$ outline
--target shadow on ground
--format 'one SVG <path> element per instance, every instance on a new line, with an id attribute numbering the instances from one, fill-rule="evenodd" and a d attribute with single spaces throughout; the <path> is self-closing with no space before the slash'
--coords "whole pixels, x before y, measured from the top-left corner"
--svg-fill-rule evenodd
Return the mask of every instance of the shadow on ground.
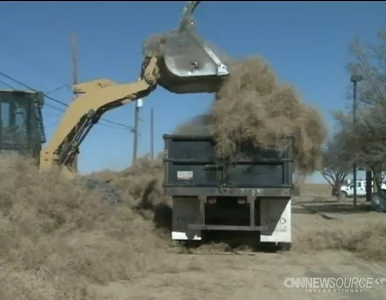
<path id="1" fill-rule="evenodd" d="M 354 207 L 353 204 L 349 203 L 345 204 L 337 203 L 324 204 L 324 203 L 319 204 L 311 203 L 302 203 L 303 208 L 310 211 L 310 213 L 315 213 L 320 212 L 329 213 L 350 214 L 367 213 L 371 211 L 370 205 L 362 203 L 357 205 L 357 207 Z"/>
<path id="2" fill-rule="evenodd" d="M 310 210 L 300 206 L 301 207 L 292 207 L 292 213 L 297 214 L 305 214 L 307 215 L 316 214 L 316 212 Z"/>

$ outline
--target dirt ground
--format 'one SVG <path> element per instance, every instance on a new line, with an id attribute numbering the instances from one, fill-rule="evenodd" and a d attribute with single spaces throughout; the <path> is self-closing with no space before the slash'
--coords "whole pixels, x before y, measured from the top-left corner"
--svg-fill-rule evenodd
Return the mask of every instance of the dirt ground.
<path id="1" fill-rule="evenodd" d="M 61 300 L 204 299 L 328 299 L 368 300 L 386 299 L 386 283 L 366 290 L 330 293 L 312 292 L 301 289 L 289 289 L 284 286 L 284 280 L 289 277 L 383 277 L 386 269 L 386 227 L 384 214 L 362 210 L 352 211 L 350 201 L 339 203 L 329 196 L 329 187 L 304 186 L 300 189 L 301 196 L 293 198 L 293 248 L 290 252 L 274 253 L 254 252 L 243 250 L 226 252 L 223 245 L 207 245 L 189 251 L 170 242 L 170 235 L 157 217 L 157 211 L 165 225 L 170 218 L 170 200 L 162 195 L 160 160 L 140 159 L 136 165 L 120 173 L 106 172 L 95 177 L 105 179 L 120 192 L 122 203 L 114 206 L 109 201 L 115 197 L 111 190 L 85 188 L 85 181 L 67 181 L 52 173 L 40 173 L 27 158 L 10 157 L 0 160 L 1 187 L 0 192 L 0 299 L 27 300 Z M 323 217 L 323 213 L 328 213 L 330 218 Z"/>
<path id="2" fill-rule="evenodd" d="M 257 299 L 330 299 L 367 300 L 386 299 L 386 284 L 362 292 L 340 293 L 313 293 L 300 289 L 289 289 L 284 287 L 284 279 L 288 277 L 372 277 L 376 278 L 385 276 L 386 263 L 370 262 L 359 259 L 352 254 L 344 251 L 325 251 L 310 254 L 288 253 L 281 254 L 263 253 L 257 253 L 253 255 L 219 254 L 169 254 L 168 259 L 169 265 L 161 272 L 149 272 L 129 283 L 123 282 L 111 284 L 105 287 L 99 287 L 97 291 L 107 299 L 125 300 L 134 299 Z M 330 227 L 331 229 L 335 226 L 334 222 L 315 215 L 304 213 L 294 213 L 293 236 L 301 235 L 304 231 Z M 375 214 L 371 217 L 385 217 Z"/>
<path id="3" fill-rule="evenodd" d="M 287 299 L 321 299 L 370 300 L 386 299 L 386 282 L 373 288 L 356 291 L 351 290 L 342 292 L 310 291 L 304 289 L 288 288 L 284 287 L 284 279 L 290 277 L 353 277 L 380 278 L 385 277 L 386 261 L 381 259 L 374 260 L 364 257 L 359 259 L 358 254 L 343 250 L 332 249 L 309 251 L 309 245 L 304 246 L 308 249 L 302 253 L 303 237 L 320 231 L 335 232 L 340 229 L 345 230 L 351 227 L 360 227 L 372 222 L 385 222 L 385 215 L 373 212 L 361 212 L 342 214 L 341 218 L 334 220 L 325 219 L 321 215 L 312 213 L 301 205 L 312 201 L 314 205 L 319 205 L 322 197 L 327 203 L 334 204 L 333 199 L 328 197 L 329 187 L 325 185 L 308 185 L 303 188 L 302 196 L 294 199 L 293 212 L 293 230 L 294 250 L 286 253 L 256 253 L 247 252 L 225 253 L 196 250 L 189 254 L 179 254 L 171 247 L 166 257 L 164 268 L 142 274 L 131 282 L 116 282 L 103 287 L 96 287 L 99 294 L 106 299 L 122 300 L 141 299 L 151 300 L 160 299 L 185 299 L 189 300 L 198 299 L 262 299 L 266 300 Z M 348 207 L 352 204 L 348 201 L 344 205 Z M 315 193 L 317 197 L 315 202 Z"/>

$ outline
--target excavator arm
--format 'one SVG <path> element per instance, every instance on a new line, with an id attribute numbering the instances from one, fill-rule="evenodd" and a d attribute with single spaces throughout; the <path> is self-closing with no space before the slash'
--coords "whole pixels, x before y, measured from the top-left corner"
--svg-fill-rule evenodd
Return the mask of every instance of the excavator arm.
<path id="1" fill-rule="evenodd" d="M 40 169 L 45 170 L 57 166 L 61 168 L 62 173 L 72 179 L 76 173 L 72 168 L 74 159 L 79 151 L 79 146 L 93 126 L 100 118 L 104 112 L 144 97 L 153 91 L 158 85 L 173 93 L 181 94 L 192 93 L 215 93 L 223 80 L 229 74 L 227 67 L 221 59 L 210 47 L 207 43 L 203 41 L 195 31 L 195 24 L 192 15 L 200 1 L 187 1 L 183 10 L 182 18 L 176 30 L 148 38 L 143 45 L 143 54 L 144 60 L 139 81 L 128 84 L 119 84 L 105 79 L 92 81 L 76 85 L 75 90 L 81 95 L 71 102 L 50 142 L 44 147 L 40 154 Z"/>
<path id="2" fill-rule="evenodd" d="M 185 4 L 180 22 L 178 29 L 180 31 L 186 29 L 184 28 L 193 22 L 194 22 L 192 19 L 193 14 L 197 7 L 200 3 L 202 1 L 187 1 Z"/>
<path id="3" fill-rule="evenodd" d="M 158 76 L 157 57 L 153 57 L 145 59 L 145 61 L 140 79 L 136 82 L 128 84 L 118 84 L 108 80 L 96 80 L 75 86 L 76 91 L 81 94 L 76 100 L 71 102 L 66 111 L 57 129 L 49 143 L 43 148 L 40 154 L 40 170 L 46 170 L 56 166 L 60 167 L 62 172 L 66 177 L 73 178 L 76 174 L 71 166 L 75 156 L 79 151 L 79 146 L 93 126 L 99 120 L 103 113 L 107 111 L 147 96 L 152 91 L 156 88 Z M 71 140 L 68 139 L 71 135 Z"/>

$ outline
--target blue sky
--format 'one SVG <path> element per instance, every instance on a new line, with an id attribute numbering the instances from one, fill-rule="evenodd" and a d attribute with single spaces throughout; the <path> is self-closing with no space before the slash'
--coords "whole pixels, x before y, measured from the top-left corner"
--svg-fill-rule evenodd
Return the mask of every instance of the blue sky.
<path id="1" fill-rule="evenodd" d="M 330 111 L 344 108 L 348 105 L 345 97 L 349 83 L 349 78 L 344 65 L 350 57 L 346 47 L 356 35 L 368 42 L 373 42 L 378 29 L 385 25 L 386 2 L 234 2 L 202 2 L 195 13 L 199 34 L 234 58 L 259 53 L 267 58 L 281 80 L 294 83 L 305 101 L 313 104 L 322 111 L 329 126 L 333 127 Z M 70 44 L 72 32 L 78 35 L 80 80 L 85 81 L 98 78 L 108 78 L 118 82 L 131 82 L 137 80 L 141 58 L 142 41 L 150 35 L 174 29 L 178 22 L 184 2 L 126 2 L 0 2 L 0 70 L 37 89 L 48 92 L 71 82 L 71 65 Z M 162 134 L 172 131 L 177 125 L 206 110 L 210 105 L 213 96 L 207 94 L 189 95 L 177 95 L 169 93 L 160 87 L 145 99 L 141 114 L 139 153 L 149 152 L 150 108 L 155 110 L 155 147 L 157 152 L 163 149 Z M 121 169 L 129 166 L 132 156 L 132 134 L 127 130 L 95 126 L 82 145 L 79 166 L 82 173 L 106 168 Z M 104 114 L 104 118 L 132 126 L 135 104 L 130 104 Z M 47 138 L 51 136 L 60 119 L 61 113 L 47 106 L 44 111 Z M 73 98 L 70 91 L 65 86 L 49 95 L 67 103 Z M 320 181 L 320 176 L 316 175 L 309 180 Z M 15 84 L 0 77 L 3 82 Z M 60 107 L 47 99 L 50 105 Z"/>

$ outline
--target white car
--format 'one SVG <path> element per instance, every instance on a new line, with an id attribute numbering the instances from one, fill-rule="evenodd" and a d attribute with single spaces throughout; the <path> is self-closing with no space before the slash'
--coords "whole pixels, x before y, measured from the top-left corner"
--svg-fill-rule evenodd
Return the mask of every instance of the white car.
<path id="1" fill-rule="evenodd" d="M 347 197 L 353 197 L 354 193 L 354 187 L 353 182 L 350 182 L 350 183 L 346 185 L 342 185 L 340 191 L 341 189 L 341 195 Z M 357 185 L 356 188 L 357 196 L 360 197 L 364 197 L 366 194 L 366 180 L 358 180 L 356 181 Z M 381 185 L 381 189 L 384 190 L 386 190 L 386 184 L 384 181 Z M 374 184 L 372 184 L 372 192 L 374 192 L 374 187 L 373 189 Z"/>

